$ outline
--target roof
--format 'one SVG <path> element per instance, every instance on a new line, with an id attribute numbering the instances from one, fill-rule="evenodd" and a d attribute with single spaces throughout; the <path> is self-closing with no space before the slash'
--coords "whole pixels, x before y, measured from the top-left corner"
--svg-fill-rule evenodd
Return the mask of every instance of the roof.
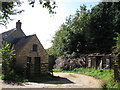
<path id="1" fill-rule="evenodd" d="M 17 52 L 23 48 L 29 41 L 32 37 L 37 36 L 34 34 L 32 35 L 26 36 L 15 40 L 13 43 L 15 46 L 15 48 L 16 52 Z"/>
<path id="2" fill-rule="evenodd" d="M 12 29 L 8 31 L 1 33 L 0 35 L 2 35 L 3 40 L 6 38 L 16 30 L 16 28 Z"/>
<path id="3" fill-rule="evenodd" d="M 13 39 L 10 43 L 14 45 L 15 51 L 16 52 L 17 52 L 25 46 L 26 43 L 27 45 L 27 41 L 28 43 L 30 39 L 34 36 L 37 36 L 35 34 L 27 36 L 25 35 L 26 36 L 22 36 L 20 33 L 21 37 L 17 38 L 11 38 L 11 36 L 16 36 L 17 34 L 18 37 L 17 33 L 19 33 L 15 27 L 14 29 L 12 29 L 8 31 L 1 33 L 0 35 L 2 35 L 2 40 L 6 40 L 5 41 L 7 40 L 8 44 L 9 42 L 8 43 L 9 39 Z M 22 33 L 25 33 L 22 31 L 21 29 Z M 14 35 L 15 33 L 16 35 Z"/>
<path id="4" fill-rule="evenodd" d="M 28 36 L 27 37 L 21 29 L 19 30 L 16 29 L 16 28 L 2 33 L 0 35 L 2 35 L 2 41 L 5 41 L 12 44 L 13 46 L 14 44 L 14 48 L 16 53 L 23 49 L 24 47 L 34 36 L 38 39 L 36 35 L 37 34 L 30 35 Z M 43 47 L 40 41 L 39 41 L 41 46 Z"/>
<path id="5" fill-rule="evenodd" d="M 9 30 L 2 33 L 0 34 L 9 34 L 15 31 L 17 29 L 15 28 L 10 30 Z"/>

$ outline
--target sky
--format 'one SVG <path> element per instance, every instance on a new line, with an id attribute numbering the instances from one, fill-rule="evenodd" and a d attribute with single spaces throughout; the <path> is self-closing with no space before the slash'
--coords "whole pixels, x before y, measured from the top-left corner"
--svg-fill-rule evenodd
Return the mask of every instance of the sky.
<path id="1" fill-rule="evenodd" d="M 36 34 L 42 44 L 45 49 L 47 49 L 51 47 L 52 45 L 51 41 L 53 38 L 55 34 L 55 32 L 59 30 L 60 25 L 64 23 L 67 16 L 68 17 L 70 15 L 74 15 L 77 9 L 79 9 L 80 5 L 84 5 L 83 4 L 87 5 L 87 8 L 90 9 L 92 4 L 92 6 L 93 6 L 97 5 L 100 0 L 56 0 L 56 1 L 58 8 L 56 8 L 56 14 L 52 15 L 49 14 L 48 10 L 44 9 L 41 5 L 39 5 L 36 1 L 35 6 L 33 9 L 28 3 L 29 2 L 24 2 L 20 8 L 21 9 L 25 10 L 26 11 L 22 13 L 14 16 L 12 16 L 10 17 L 14 20 L 12 21 L 10 21 L 8 25 L 7 23 L 7 28 L 3 26 L 0 25 L 0 33 L 5 32 L 3 31 L 7 31 L 16 27 L 16 25 L 15 27 L 17 21 L 20 20 L 22 23 L 22 29 L 25 33 L 27 35 Z"/>

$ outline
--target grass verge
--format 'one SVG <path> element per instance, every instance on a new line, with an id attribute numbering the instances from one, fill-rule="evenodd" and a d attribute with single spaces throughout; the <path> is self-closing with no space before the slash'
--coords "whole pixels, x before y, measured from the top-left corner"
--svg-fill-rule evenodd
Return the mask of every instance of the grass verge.
<path id="1" fill-rule="evenodd" d="M 103 85 L 102 86 L 103 90 L 105 88 L 119 88 L 120 90 L 120 82 L 114 82 L 113 75 L 113 70 L 106 69 L 102 70 L 87 68 L 75 68 L 74 70 L 70 71 L 65 71 L 58 69 L 53 69 L 54 72 L 62 72 L 73 73 L 77 73 L 86 75 L 95 77 L 100 79 L 103 80 Z"/>
<path id="2" fill-rule="evenodd" d="M 2 78 L 2 74 L 0 74 L 0 81 Z"/>

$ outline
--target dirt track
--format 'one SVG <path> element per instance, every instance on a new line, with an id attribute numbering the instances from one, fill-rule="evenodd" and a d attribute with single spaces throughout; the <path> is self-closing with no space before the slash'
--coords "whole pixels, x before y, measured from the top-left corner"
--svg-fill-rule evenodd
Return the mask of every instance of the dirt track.
<path id="1" fill-rule="evenodd" d="M 9 85 L 1 82 L 3 81 L 1 79 L 0 81 L 0 88 L 2 84 L 2 89 L 3 88 L 100 88 L 101 86 L 102 81 L 89 76 L 79 74 L 69 73 L 54 73 L 55 76 L 58 76 L 62 78 L 58 81 L 50 81 L 43 83 L 34 83 L 32 82 L 22 83 L 22 85 Z"/>

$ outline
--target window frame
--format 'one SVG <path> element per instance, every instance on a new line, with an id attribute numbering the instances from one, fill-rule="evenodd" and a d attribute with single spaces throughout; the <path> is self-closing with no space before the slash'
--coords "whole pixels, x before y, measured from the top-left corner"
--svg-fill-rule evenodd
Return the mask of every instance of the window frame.
<path id="1" fill-rule="evenodd" d="M 27 57 L 27 63 L 31 63 L 32 61 L 32 57 Z"/>
<path id="2" fill-rule="evenodd" d="M 37 44 L 33 44 L 32 49 L 32 51 L 37 52 L 38 46 Z"/>

